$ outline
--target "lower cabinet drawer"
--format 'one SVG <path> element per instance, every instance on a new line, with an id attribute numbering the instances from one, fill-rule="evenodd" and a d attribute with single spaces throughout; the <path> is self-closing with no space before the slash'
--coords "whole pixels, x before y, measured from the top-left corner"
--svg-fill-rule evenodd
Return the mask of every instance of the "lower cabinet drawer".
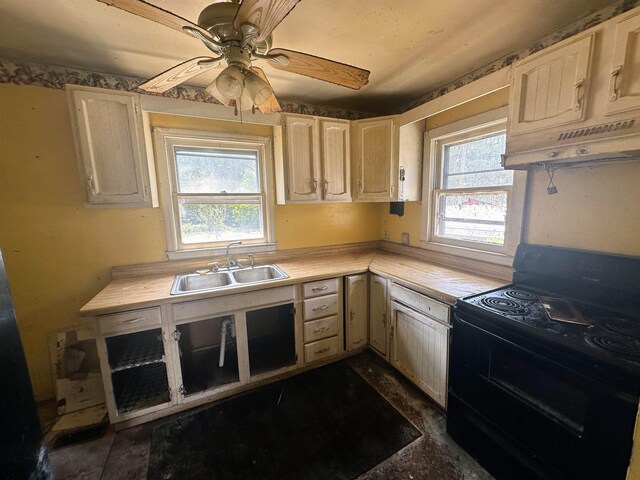
<path id="1" fill-rule="evenodd" d="M 123 332 L 144 327 L 161 326 L 161 317 L 160 308 L 155 307 L 146 309 L 136 310 L 114 314 L 98 316 L 97 323 L 99 332 L 104 335 Z"/>
<path id="2" fill-rule="evenodd" d="M 329 316 L 338 314 L 338 294 L 333 294 L 331 295 L 327 295 L 320 297 L 304 300 L 303 308 L 305 321 Z"/>
<path id="3" fill-rule="evenodd" d="M 338 335 L 338 316 L 329 317 L 311 321 L 304 323 L 304 342 L 307 343 Z"/>
<path id="4" fill-rule="evenodd" d="M 309 363 L 310 362 L 332 356 L 337 355 L 339 352 L 338 336 L 333 336 L 335 337 L 328 338 L 304 345 L 305 358 L 305 362 Z"/>

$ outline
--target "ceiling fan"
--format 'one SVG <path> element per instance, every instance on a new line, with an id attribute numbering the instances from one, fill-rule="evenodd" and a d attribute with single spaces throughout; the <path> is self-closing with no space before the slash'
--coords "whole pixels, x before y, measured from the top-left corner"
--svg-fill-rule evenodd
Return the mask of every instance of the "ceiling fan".
<path id="1" fill-rule="evenodd" d="M 264 114 L 282 111 L 263 70 L 251 64 L 256 60 L 266 60 L 277 69 L 318 79 L 357 90 L 368 83 L 369 71 L 323 58 L 291 50 L 281 49 L 272 49 L 272 31 L 301 0 L 242 0 L 238 3 L 225 1 L 211 4 L 200 13 L 197 24 L 191 22 L 166 10 L 141 0 L 99 0 L 99 1 L 185 33 L 202 41 L 215 55 L 196 57 L 177 65 L 141 84 L 140 88 L 150 92 L 161 93 L 187 80 L 218 66 L 224 61 L 227 66 L 205 90 L 224 105 L 242 109 L 257 109 Z"/>

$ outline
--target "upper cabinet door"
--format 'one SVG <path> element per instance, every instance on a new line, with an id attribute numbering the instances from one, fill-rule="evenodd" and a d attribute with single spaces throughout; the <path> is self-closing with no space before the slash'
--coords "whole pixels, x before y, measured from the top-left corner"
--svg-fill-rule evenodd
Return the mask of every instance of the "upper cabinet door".
<path id="1" fill-rule="evenodd" d="M 323 173 L 323 199 L 329 201 L 350 201 L 350 146 L 349 123 L 345 121 L 336 121 L 320 120 L 320 126 L 322 147 Z"/>
<path id="2" fill-rule="evenodd" d="M 320 174 L 317 120 L 313 117 L 303 116 L 287 116 L 285 118 L 285 129 L 286 161 L 287 171 L 286 176 L 287 198 L 293 201 L 310 201 L 319 200 Z"/>
<path id="3" fill-rule="evenodd" d="M 355 195 L 358 200 L 388 202 L 394 200 L 397 181 L 395 172 L 396 168 L 395 128 L 394 117 L 374 120 L 354 122 L 355 126 L 356 148 L 356 174 L 357 186 L 354 183 Z"/>
<path id="4" fill-rule="evenodd" d="M 510 115 L 509 134 L 513 135 L 582 121 L 585 117 L 587 96 L 589 85 L 589 74 L 594 38 L 594 33 L 579 37 L 574 40 L 557 48 L 551 48 L 530 57 L 514 65 L 514 74 L 510 103 Z"/>
<path id="5" fill-rule="evenodd" d="M 632 110 L 640 108 L 640 11 L 624 20 L 617 24 L 614 48 L 611 67 L 606 114 L 613 114 Z"/>
<path id="6" fill-rule="evenodd" d="M 81 171 L 85 182 L 87 206 L 120 207 L 148 207 L 157 206 L 157 198 L 151 184 L 151 178 L 155 182 L 153 167 L 147 156 L 142 115 L 137 94 L 84 87 L 67 86 L 68 96 L 74 133 Z"/>

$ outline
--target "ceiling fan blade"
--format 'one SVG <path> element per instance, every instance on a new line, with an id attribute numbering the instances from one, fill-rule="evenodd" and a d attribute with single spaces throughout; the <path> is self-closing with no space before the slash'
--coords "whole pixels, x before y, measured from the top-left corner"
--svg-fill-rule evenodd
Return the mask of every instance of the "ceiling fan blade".
<path id="1" fill-rule="evenodd" d="M 278 69 L 318 79 L 357 90 L 368 83 L 369 71 L 360 68 L 304 53 L 283 49 L 273 49 L 268 52 L 268 56 L 279 55 L 285 55 L 288 59 L 288 64 L 282 63 L 276 60 L 270 62 L 271 66 Z"/>
<path id="2" fill-rule="evenodd" d="M 120 9 L 182 32 L 184 27 L 187 26 L 200 31 L 205 35 L 209 36 L 208 32 L 197 25 L 181 17 L 161 8 L 141 0 L 97 0 L 103 3 Z"/>
<path id="3" fill-rule="evenodd" d="M 265 114 L 276 113 L 281 112 L 281 108 L 277 99 L 273 92 L 270 97 L 263 103 L 257 106 L 261 113 Z M 252 66 L 251 70 L 259 76 L 263 80 L 271 86 L 264 72 L 261 68 Z"/>
<path id="4" fill-rule="evenodd" d="M 179 84 L 208 70 L 220 64 L 210 57 L 196 57 L 173 67 L 156 76 L 140 85 L 139 88 L 143 90 L 155 93 L 162 93 Z"/>
<path id="5" fill-rule="evenodd" d="M 255 41 L 262 42 L 269 36 L 274 29 L 287 15 L 296 5 L 301 0 L 243 0 L 234 19 L 234 27 L 239 33 L 243 23 L 248 23 L 254 25 L 259 29 L 259 33 Z"/>

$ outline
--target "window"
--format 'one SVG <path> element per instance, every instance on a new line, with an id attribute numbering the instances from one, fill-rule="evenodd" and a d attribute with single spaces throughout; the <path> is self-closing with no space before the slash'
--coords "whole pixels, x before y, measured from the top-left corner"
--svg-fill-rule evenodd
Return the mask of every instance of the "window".
<path id="1" fill-rule="evenodd" d="M 225 247 L 229 242 L 241 240 L 246 251 L 263 251 L 273 249 L 272 220 L 272 203 L 267 186 L 271 173 L 271 142 L 270 138 L 233 135 L 221 135 L 204 132 L 155 129 L 156 149 L 159 157 L 162 199 L 170 258 L 179 258 L 217 254 L 216 248 Z"/>
<path id="2" fill-rule="evenodd" d="M 425 190 L 423 194 L 423 218 L 422 239 L 426 248 L 505 264 L 509 264 L 520 238 L 522 208 L 524 197 L 523 173 L 502 169 L 500 156 L 505 152 L 506 138 L 506 109 L 499 109 L 427 132 L 425 140 L 425 156 L 429 161 L 425 174 Z"/>

